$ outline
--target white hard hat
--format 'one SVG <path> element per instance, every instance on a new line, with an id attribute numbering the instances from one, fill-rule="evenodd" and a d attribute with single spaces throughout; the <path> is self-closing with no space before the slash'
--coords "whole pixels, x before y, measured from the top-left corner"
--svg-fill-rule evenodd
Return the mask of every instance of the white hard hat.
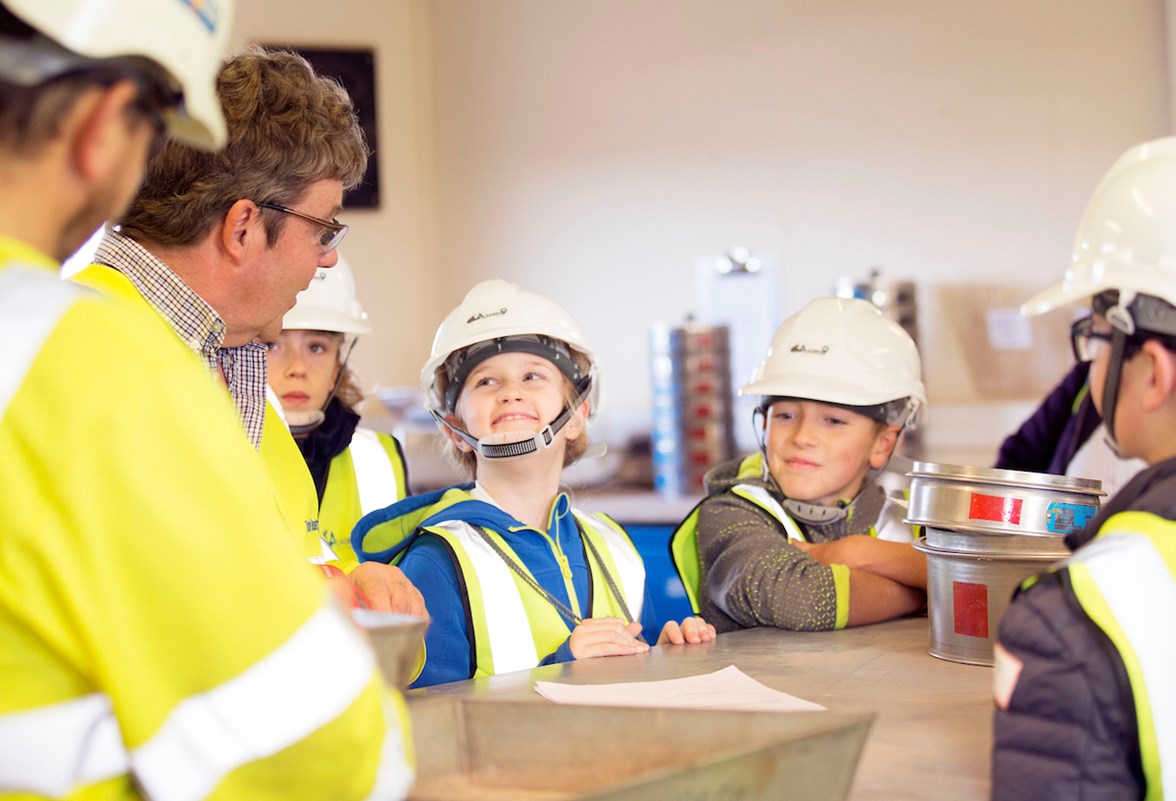
<path id="1" fill-rule="evenodd" d="M 357 299 L 354 278 L 348 263 L 340 253 L 335 267 L 318 269 L 308 287 L 298 294 L 295 305 L 283 318 L 283 329 L 316 330 L 358 335 L 370 333 L 371 327 L 366 314 Z"/>
<path id="2" fill-rule="evenodd" d="M 181 102 L 162 112 L 169 134 L 192 145 L 208 149 L 223 147 L 228 135 L 215 85 L 229 31 L 234 0 L 9 0 L 2 0 L 3 7 L 63 49 L 86 59 L 105 60 L 147 59 L 162 68 L 170 90 L 182 98 Z M 4 48 L 12 58 L 4 58 L 0 72 L 6 79 L 32 85 L 78 66 L 34 41 L 22 47 L 6 42 Z"/>
<path id="3" fill-rule="evenodd" d="M 1176 137 L 1169 137 L 1134 146 L 1117 160 L 1095 190 L 1078 229 L 1069 265 L 1062 280 L 1023 303 L 1022 313 L 1031 316 L 1093 297 L 1107 291 L 1116 290 L 1125 295 L 1124 306 L 1136 295 L 1148 295 L 1176 307 Z"/>
<path id="4" fill-rule="evenodd" d="M 590 417 L 598 413 L 602 395 L 599 375 L 595 369 L 596 359 L 578 324 L 562 307 L 542 295 L 524 290 L 504 280 L 493 279 L 479 283 L 468 292 L 461 304 L 446 317 L 436 332 L 430 357 L 421 371 L 421 386 L 426 408 L 439 413 L 451 412 L 460 384 L 448 392 L 451 402 L 441 396 L 437 380 L 439 371 L 455 366 L 452 356 L 470 355 L 470 347 L 482 343 L 501 343 L 497 350 L 486 350 L 473 355 L 474 363 L 498 352 L 510 350 L 530 350 L 526 341 L 545 339 L 558 343 L 555 351 L 539 342 L 541 354 L 553 360 L 570 379 L 569 370 L 580 367 L 567 364 L 566 354 L 559 353 L 558 342 L 587 359 L 589 372 L 594 374 L 588 398 Z"/>
<path id="5" fill-rule="evenodd" d="M 785 320 L 775 333 L 766 357 L 754 372 L 750 382 L 738 390 L 742 396 L 791 397 L 853 407 L 877 407 L 904 400 L 908 403 L 907 425 L 912 428 L 923 415 L 926 405 L 919 353 L 914 342 L 904 329 L 867 301 L 849 298 L 822 297 L 811 301 L 800 311 Z"/>

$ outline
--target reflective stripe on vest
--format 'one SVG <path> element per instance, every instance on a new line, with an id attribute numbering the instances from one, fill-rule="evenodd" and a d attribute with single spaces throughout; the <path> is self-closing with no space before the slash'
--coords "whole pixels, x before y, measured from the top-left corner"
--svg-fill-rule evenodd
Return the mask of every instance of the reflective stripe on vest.
<path id="1" fill-rule="evenodd" d="M 779 521 L 787 533 L 789 540 L 805 542 L 805 538 L 797 525 L 785 511 L 781 504 L 764 488 L 746 484 L 740 484 L 731 488 L 731 492 L 753 503 L 766 511 Z"/>
<path id="2" fill-rule="evenodd" d="M 121 732 L 107 695 L 97 693 L 32 710 L 0 716 L 0 753 L 5 754 L 0 772 L 0 788 L 33 793 L 53 798 L 63 798 L 79 787 L 125 774 L 129 769 L 129 757 L 122 740 Z"/>
<path id="3" fill-rule="evenodd" d="M 476 600 L 471 590 L 470 606 L 472 615 L 477 616 L 479 601 L 483 614 L 474 623 L 475 630 L 485 629 L 492 666 L 477 665 L 481 675 L 534 668 L 542 656 L 530 623 L 527 607 L 528 601 L 541 604 L 543 614 L 557 615 L 547 602 L 529 588 L 525 599 L 513 571 L 473 526 L 463 521 L 447 521 L 428 527 L 431 531 L 444 530 L 465 553 L 459 555 L 458 563 L 472 565 L 480 590 Z M 639 621 L 644 601 L 645 570 L 641 557 L 626 535 L 599 515 L 589 515 L 572 510 L 587 537 L 591 537 L 614 578 L 631 614 Z M 594 610 L 585 610 L 585 617 L 594 616 L 594 611 L 605 608 L 612 595 L 609 589 L 590 576 L 593 587 Z M 595 563 L 595 559 L 589 555 L 589 564 Z M 474 583 L 467 577 L 466 587 Z"/>
<path id="4" fill-rule="evenodd" d="M 410 734 L 411 722 L 403 697 L 398 694 L 392 695 L 386 692 L 382 695 L 387 732 L 381 750 L 381 757 L 372 791 L 364 801 L 384 801 L 407 798 L 408 793 L 414 782 L 416 758 L 411 749 L 411 736 L 399 736 Z"/>
<path id="5" fill-rule="evenodd" d="M 633 545 L 626 535 L 619 531 L 603 517 L 597 514 L 576 512 L 576 517 L 585 528 L 593 531 L 603 539 L 617 571 L 610 571 L 619 582 L 627 606 L 635 621 L 640 621 L 644 601 L 645 583 L 645 570 L 643 561 Z"/>
<path id="6" fill-rule="evenodd" d="M 538 663 L 539 657 L 522 597 L 515 583 L 514 573 L 498 554 L 471 525 L 462 521 L 448 521 L 429 527 L 447 531 L 460 543 L 471 562 L 481 586 L 481 597 L 487 626 L 490 651 L 495 673 L 534 668 Z"/>
<path id="7" fill-rule="evenodd" d="M 916 538 L 915 527 L 904 522 L 908 506 L 905 499 L 899 499 L 888 495 L 880 512 L 877 520 L 870 528 L 868 533 L 880 540 L 896 542 L 913 542 Z"/>
<path id="8" fill-rule="evenodd" d="M 128 763 L 147 796 L 160 801 L 196 801 L 207 796 L 228 773 L 245 764 L 270 755 L 300 741 L 342 714 L 369 687 L 374 667 L 373 656 L 351 624 L 332 608 L 317 612 L 285 643 L 237 676 L 207 692 L 184 699 L 171 712 L 155 735 L 128 755 L 108 698 L 101 693 L 41 708 L 0 716 L 0 786 L 61 798 L 80 785 L 125 773 Z M 318 680 L 330 669 L 332 682 Z M 390 727 L 386 736 L 395 739 L 395 730 Z"/>
<path id="9" fill-rule="evenodd" d="M 0 272 L 0 341 L 5 342 L 5 358 L 0 361 L 0 417 L 2 417 L 43 345 L 67 310 L 75 301 L 90 294 L 75 285 L 66 283 L 47 271 L 14 265 Z"/>
<path id="10" fill-rule="evenodd" d="M 364 515 L 390 505 L 400 498 L 396 475 L 387 453 L 376 432 L 366 429 L 358 428 L 354 431 L 349 447 L 355 475 L 361 510 Z"/>
<path id="11" fill-rule="evenodd" d="M 1118 533 L 1115 527 L 1142 519 L 1146 525 L 1156 519 L 1149 514 L 1128 512 L 1112 517 L 1097 538 L 1074 555 L 1068 563 L 1072 587 L 1083 608 L 1115 644 L 1127 670 L 1136 707 L 1142 763 L 1147 784 L 1146 799 L 1176 798 L 1176 682 L 1171 681 L 1176 658 L 1176 643 L 1168 613 L 1176 609 L 1176 546 L 1159 547 L 1159 541 L 1172 539 L 1171 521 L 1164 521 L 1164 531 L 1154 534 L 1137 533 L 1139 527 L 1132 525 L 1130 532 Z"/>

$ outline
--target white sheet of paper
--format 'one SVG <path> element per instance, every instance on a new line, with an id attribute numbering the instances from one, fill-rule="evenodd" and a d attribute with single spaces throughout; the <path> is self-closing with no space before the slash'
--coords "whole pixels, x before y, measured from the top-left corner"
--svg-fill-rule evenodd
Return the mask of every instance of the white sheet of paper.
<path id="1" fill-rule="evenodd" d="M 825 711 L 822 706 L 769 688 L 749 677 L 733 665 L 712 673 L 672 680 L 607 684 L 577 685 L 538 681 L 535 690 L 556 703 L 615 706 L 738 709 L 761 711 Z"/>

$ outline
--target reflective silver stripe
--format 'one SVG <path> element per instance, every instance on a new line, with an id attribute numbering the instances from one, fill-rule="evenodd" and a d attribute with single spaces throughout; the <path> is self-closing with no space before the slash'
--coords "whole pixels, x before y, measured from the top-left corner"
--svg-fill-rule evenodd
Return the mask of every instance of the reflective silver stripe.
<path id="1" fill-rule="evenodd" d="M 1082 562 L 1097 585 L 1117 624 L 1130 643 L 1144 678 L 1159 756 L 1162 781 L 1162 796 L 1152 791 L 1149 796 L 1176 798 L 1176 682 L 1172 681 L 1173 666 L 1176 662 L 1176 639 L 1171 630 L 1171 620 L 1160 611 L 1176 609 L 1176 578 L 1155 545 L 1143 534 L 1109 534 L 1098 537 L 1071 559 Z"/>
<path id="2" fill-rule="evenodd" d="M 159 801 L 197 801 L 212 791 L 224 776 L 238 767 L 273 754 L 306 737 L 342 714 L 372 681 L 374 658 L 354 627 L 332 607 L 326 607 L 314 615 L 285 643 L 241 674 L 203 694 L 185 699 L 174 709 L 158 732 L 147 742 L 132 752 L 133 770 L 150 797 Z M 330 674 L 329 683 L 320 679 Z"/>
<path id="3" fill-rule="evenodd" d="M 903 522 L 906 512 L 906 508 L 902 502 L 890 496 L 887 496 L 875 527 L 878 539 L 899 542 L 911 542 L 915 539 L 913 527 Z"/>
<path id="4" fill-rule="evenodd" d="M 129 759 L 109 697 L 96 693 L 69 701 L 26 711 L 0 716 L 0 791 L 32 793 L 52 798 L 65 798 L 79 787 L 124 774 L 128 771 Z"/>
<path id="5" fill-rule="evenodd" d="M 404 740 L 401 735 L 400 721 L 398 712 L 385 696 L 384 713 L 386 724 L 386 732 L 381 752 L 381 758 L 372 792 L 367 797 L 366 801 L 397 801 L 406 798 L 414 780 L 414 771 L 408 761 Z"/>
<path id="6" fill-rule="evenodd" d="M 357 428 L 354 432 L 349 446 L 355 474 L 361 509 L 364 514 L 386 507 L 398 499 L 398 489 L 396 475 L 387 453 L 375 432 L 368 429 Z"/>
<path id="7" fill-rule="evenodd" d="M 618 571 L 622 590 L 630 613 L 640 622 L 644 599 L 645 583 L 645 571 L 644 564 L 634 545 L 629 540 L 596 514 L 576 511 L 576 516 L 587 526 L 604 539 Z"/>
<path id="8" fill-rule="evenodd" d="M 740 484 L 732 488 L 733 492 L 758 505 L 778 519 L 785 529 L 790 540 L 806 541 L 795 522 L 785 511 L 780 503 L 763 488 L 745 484 Z"/>
<path id="9" fill-rule="evenodd" d="M 469 524 L 461 521 L 447 521 L 436 526 L 450 532 L 463 546 L 475 570 L 479 581 L 494 672 L 498 673 L 534 668 L 539 662 L 539 656 L 522 598 L 514 579 L 514 574 L 502 559 Z"/>
<path id="10" fill-rule="evenodd" d="M 67 310 L 78 299 L 90 293 L 78 285 L 63 281 L 51 272 L 15 265 L 0 272 L 0 339 L 6 352 L 0 363 L 0 418 L 4 414 L 40 350 Z"/>

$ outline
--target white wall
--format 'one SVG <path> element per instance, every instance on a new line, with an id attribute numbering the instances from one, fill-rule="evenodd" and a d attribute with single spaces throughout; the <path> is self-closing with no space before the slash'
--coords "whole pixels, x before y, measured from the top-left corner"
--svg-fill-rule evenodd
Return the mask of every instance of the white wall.
<path id="1" fill-rule="evenodd" d="M 252 0 L 238 13 L 238 40 L 374 46 L 378 51 L 384 209 L 346 215 L 354 230 L 346 246 L 377 328 L 356 356 L 369 383 L 414 383 L 435 325 L 477 279 L 502 275 L 557 298 L 579 318 L 606 365 L 610 419 L 633 422 L 648 418 L 647 330 L 655 320 L 678 320 L 692 307 L 694 263 L 738 243 L 775 258 L 781 268 L 780 311 L 788 313 L 844 275 L 863 275 L 872 266 L 919 283 L 921 341 L 932 402 L 969 402 L 977 395 L 937 301 L 938 287 L 980 281 L 1038 288 L 1059 277 L 1085 200 L 1101 173 L 1128 145 L 1169 131 L 1165 5 L 1159 0 L 889 0 L 595 0 L 337 0 L 327 13 L 293 13 L 279 0 Z"/>
<path id="2" fill-rule="evenodd" d="M 931 400 L 967 401 L 976 393 L 936 302 L 937 286 L 962 282 L 1010 283 L 1037 289 L 1061 275 L 1080 210 L 1099 175 L 1130 143 L 1166 132 L 1167 121 L 1162 4 L 1155 2 L 887 2 L 808 2 L 691 0 L 574 2 L 451 0 L 431 5 L 438 214 L 445 234 L 439 242 L 443 302 L 453 304 L 473 281 L 500 273 L 559 298 L 580 318 L 606 362 L 611 415 L 647 407 L 645 331 L 654 319 L 679 319 L 694 303 L 691 273 L 696 260 L 739 243 L 776 257 L 782 269 L 780 308 L 786 314 L 814 295 L 827 293 L 838 274 L 863 275 L 870 266 L 919 282 L 922 340 Z"/>
<path id="3" fill-rule="evenodd" d="M 375 49 L 378 143 L 381 166 L 381 209 L 347 210 L 339 216 L 352 227 L 342 248 L 355 273 L 358 288 L 373 325 L 373 332 L 362 340 L 352 360 L 367 386 L 413 383 L 428 351 L 443 302 L 438 297 L 434 236 L 436 207 L 432 186 L 433 146 L 429 42 L 427 4 L 416 0 L 333 0 L 329 3 L 292 3 L 281 0 L 247 0 L 237 3 L 231 46 L 235 50 L 251 43 L 295 47 Z"/>

